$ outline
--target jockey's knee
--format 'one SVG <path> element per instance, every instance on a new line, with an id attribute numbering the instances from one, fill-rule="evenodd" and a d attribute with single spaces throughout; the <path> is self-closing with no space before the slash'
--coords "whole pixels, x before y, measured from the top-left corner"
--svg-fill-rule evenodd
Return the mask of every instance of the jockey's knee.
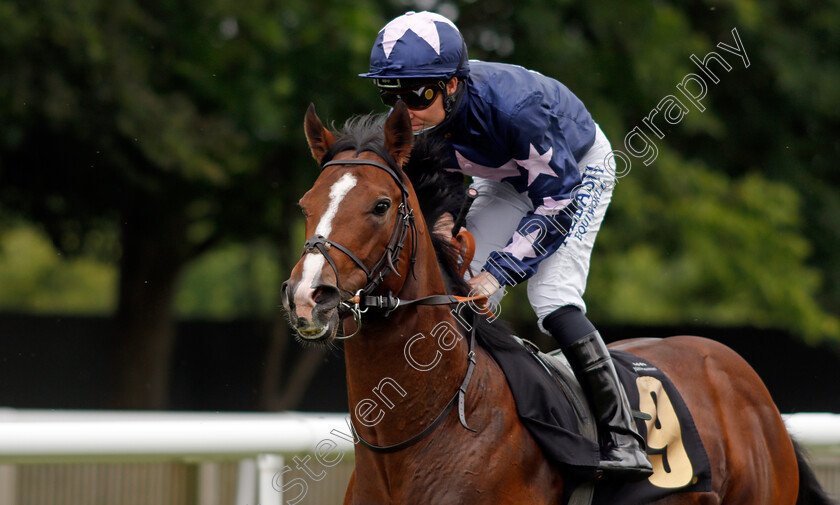
<path id="1" fill-rule="evenodd" d="M 542 325 L 557 341 L 562 349 L 574 343 L 596 331 L 596 329 L 579 307 L 568 305 L 557 309 L 546 316 L 542 321 Z"/>

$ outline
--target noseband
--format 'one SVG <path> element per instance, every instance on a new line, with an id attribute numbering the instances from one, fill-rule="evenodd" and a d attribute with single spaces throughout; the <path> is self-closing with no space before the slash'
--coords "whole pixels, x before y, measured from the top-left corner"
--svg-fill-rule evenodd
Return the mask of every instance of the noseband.
<path id="1" fill-rule="evenodd" d="M 367 284 L 355 293 L 354 299 L 358 300 L 368 295 L 378 287 L 391 272 L 400 277 L 397 267 L 400 254 L 411 231 L 412 245 L 409 274 L 413 275 L 417 249 L 416 230 L 413 211 L 408 202 L 408 190 L 393 168 L 374 160 L 356 159 L 328 160 L 321 168 L 336 165 L 370 165 L 385 171 L 394 179 L 401 191 L 402 199 L 397 209 L 397 219 L 388 244 L 377 262 L 370 269 L 353 253 L 345 247 L 321 235 L 316 235 L 305 241 L 303 254 L 316 251 L 323 255 L 335 273 L 337 287 L 342 291 L 338 269 L 328 251 L 332 248 L 339 250 L 351 259 L 366 274 Z M 341 307 L 345 310 L 342 318 L 348 316 L 347 311 L 352 313 L 357 324 L 357 331 L 352 335 L 338 338 L 349 338 L 355 335 L 360 327 L 360 314 L 368 309 L 361 310 L 358 301 L 354 306 L 343 302 Z"/>
<path id="2" fill-rule="evenodd" d="M 303 254 L 316 251 L 323 255 L 335 273 L 337 287 L 341 290 L 338 270 L 329 253 L 330 249 L 335 248 L 350 258 L 367 275 L 367 284 L 350 299 L 342 301 L 339 316 L 342 320 L 350 311 L 355 319 L 357 328 L 352 335 L 335 338 L 346 339 L 354 336 L 361 330 L 361 314 L 371 307 L 386 309 L 389 313 L 401 306 L 416 305 L 447 305 L 487 298 L 485 296 L 461 297 L 450 295 L 433 295 L 411 300 L 402 300 L 393 296 L 390 292 L 384 296 L 374 296 L 370 295 L 391 272 L 399 276 L 396 266 L 410 231 L 412 238 L 412 245 L 409 274 L 413 275 L 417 251 L 417 232 L 414 219 L 413 211 L 408 202 L 408 190 L 393 168 L 377 161 L 360 159 L 331 160 L 322 165 L 322 169 L 334 165 L 370 165 L 386 171 L 394 180 L 402 192 L 402 200 L 398 208 L 397 220 L 385 250 L 380 258 L 372 268 L 368 269 L 360 259 L 347 248 L 321 235 L 316 235 L 305 241 Z M 465 414 L 465 395 L 476 363 L 475 342 L 475 333 L 476 325 L 471 325 L 470 333 L 467 370 L 461 385 L 434 421 L 418 434 L 398 444 L 383 446 L 372 444 L 362 438 L 357 432 L 351 421 L 351 429 L 362 445 L 375 452 L 382 453 L 391 453 L 410 447 L 426 437 L 442 422 L 457 402 L 460 422 L 466 430 L 475 431 L 467 425 Z"/>

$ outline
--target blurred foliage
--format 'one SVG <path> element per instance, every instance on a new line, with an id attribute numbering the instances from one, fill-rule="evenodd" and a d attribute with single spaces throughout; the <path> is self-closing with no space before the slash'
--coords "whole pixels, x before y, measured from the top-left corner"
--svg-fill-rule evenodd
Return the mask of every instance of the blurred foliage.
<path id="1" fill-rule="evenodd" d="M 616 187 L 616 199 L 592 262 L 601 266 L 590 273 L 589 290 L 609 296 L 591 297 L 590 310 L 611 322 L 668 324 L 674 321 L 721 325 L 747 324 L 759 327 L 781 326 L 792 328 L 809 337 L 840 334 L 837 319 L 825 315 L 813 298 L 821 281 L 818 270 L 806 264 L 812 248 L 802 234 L 799 195 L 787 185 L 770 181 L 754 173 L 735 178 L 710 170 L 701 162 L 681 160 L 670 150 L 663 149 L 653 166 L 634 169 Z M 634 235 L 619 233 L 632 225 Z"/>
<path id="2" fill-rule="evenodd" d="M 116 273 L 112 265 L 101 262 L 90 256 L 66 259 L 56 250 L 45 234 L 30 226 L 18 225 L 4 230 L 0 236 L 0 305 L 3 309 L 30 312 L 107 314 L 113 310 L 115 301 Z"/>
<path id="3" fill-rule="evenodd" d="M 220 240 L 255 237 L 284 226 L 286 203 L 314 179 L 315 171 L 299 170 L 306 157 L 300 126 L 307 102 L 319 97 L 319 106 L 341 118 L 364 108 L 353 96 L 362 96 L 362 82 L 355 83 L 356 92 L 347 94 L 347 86 L 336 87 L 334 75 L 346 76 L 365 62 L 369 36 L 381 22 L 360 2 L 197 2 L 113 2 L 98 0 L 0 2 L 0 24 L 14 28 L 0 34 L 0 50 L 4 63 L 0 92 L 4 129 L 0 136 L 3 206 L 41 223 L 62 251 L 74 252 L 80 236 L 99 228 L 105 222 L 138 213 L 153 223 L 157 211 L 173 221 L 184 219 L 188 227 L 187 258 Z"/>
<path id="4" fill-rule="evenodd" d="M 211 319 L 230 319 L 242 317 L 258 317 L 269 319 L 279 307 L 278 288 L 278 280 L 285 276 L 286 272 L 280 272 L 277 260 L 276 247 L 263 241 L 249 244 L 232 244 L 207 253 L 189 266 L 184 273 L 180 289 L 175 300 L 176 313 L 184 317 L 191 317 Z"/>
<path id="5" fill-rule="evenodd" d="M 67 256 L 58 251 L 46 235 L 31 225 L 20 224 L 5 229 L 0 235 L 0 306 L 2 310 L 35 313 L 109 314 L 114 310 L 117 278 L 117 270 L 112 262 L 99 259 L 93 254 Z M 210 251 L 193 262 L 185 269 L 175 301 L 175 313 L 182 317 L 214 319 L 231 319 L 243 317 L 270 318 L 279 305 L 277 283 L 283 273 L 278 272 L 277 251 L 275 246 L 264 241 L 245 244 L 230 244 Z"/>
<path id="6" fill-rule="evenodd" d="M 458 21 L 474 58 L 516 63 L 560 79 L 585 101 L 618 150 L 624 138 L 690 72 L 699 72 L 688 57 L 718 50 L 734 68 L 717 72 L 722 82 L 709 86 L 702 113 L 693 107 L 678 125 L 663 125 L 657 160 L 649 167 L 634 159 L 633 169 L 620 182 L 595 250 L 586 300 L 595 322 L 651 324 L 708 323 L 785 327 L 810 338 L 840 336 L 836 310 L 840 302 L 840 174 L 835 167 L 840 151 L 840 31 L 840 3 L 722 0 L 575 3 L 564 0 L 397 1 L 210 1 L 0 0 L 0 119 L 0 207 L 4 216 L 38 223 L 63 257 L 80 256 L 79 261 L 48 260 L 43 235 L 1 228 L 0 302 L 5 307 L 44 305 L 102 311 L 113 305 L 115 274 L 107 269 L 83 274 L 88 257 L 118 265 L 126 220 L 149 220 L 148 242 L 163 223 L 184 222 L 183 240 L 175 240 L 171 257 L 185 265 L 175 303 L 180 314 L 225 317 L 266 314 L 276 306 L 276 292 L 299 251 L 297 200 L 318 174 L 303 139 L 301 124 L 306 105 L 314 101 L 322 119 L 336 121 L 381 107 L 369 82 L 354 76 L 366 69 L 368 52 L 378 29 L 390 18 L 412 8 L 434 9 Z M 536 331 L 524 291 L 517 289 L 505 309 L 523 334 Z M 751 63 L 747 69 L 737 56 L 715 49 L 718 41 L 733 45 L 731 29 L 737 28 Z M 53 290 L 58 279 L 88 289 L 66 290 L 66 301 L 29 302 Z M 31 262 L 25 281 L 10 250 Z"/>
<path id="7" fill-rule="evenodd" d="M 840 220 L 840 173 L 834 168 L 840 152 L 838 102 L 840 98 L 840 34 L 828 28 L 840 22 L 840 3 L 756 2 L 748 0 L 679 2 L 602 2 L 586 4 L 532 0 L 515 3 L 492 0 L 460 4 L 458 23 L 467 38 L 472 57 L 516 63 L 560 79 L 583 99 L 616 148 L 625 152 L 623 137 L 638 125 L 660 149 L 651 167 L 634 158 L 632 170 L 619 182 L 594 252 L 586 298 L 591 318 L 597 323 L 676 324 L 749 324 L 761 327 L 783 327 L 811 339 L 840 336 Z M 672 126 L 657 118 L 665 138 L 656 138 L 642 122 L 666 95 L 679 95 L 675 86 L 689 73 L 702 73 L 689 58 L 693 54 L 702 59 L 715 50 L 732 66 L 729 72 L 711 63 L 720 83 L 709 85 L 702 112 L 692 106 L 681 122 Z M 516 288 L 504 308 L 529 334 L 537 330 L 528 321 L 526 290 Z M 734 47 L 733 28 L 737 30 L 751 64 L 747 68 L 739 57 L 715 47 L 720 41 Z M 513 40 L 514 48 L 493 41 Z"/>

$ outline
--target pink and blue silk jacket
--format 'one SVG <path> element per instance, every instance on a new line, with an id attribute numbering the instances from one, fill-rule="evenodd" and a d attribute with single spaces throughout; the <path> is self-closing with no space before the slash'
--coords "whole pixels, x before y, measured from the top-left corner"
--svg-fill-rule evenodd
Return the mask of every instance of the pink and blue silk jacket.
<path id="1" fill-rule="evenodd" d="M 555 252 L 565 240 L 577 207 L 574 197 L 575 190 L 581 183 L 581 173 L 578 163 L 594 143 L 596 125 L 582 102 L 562 83 L 519 66 L 471 60 L 465 95 L 445 135 L 452 144 L 452 163 L 464 174 L 508 183 L 521 193 L 526 193 L 534 207 L 522 220 L 504 249 L 491 253 L 484 267 L 504 285 L 517 283 L 534 275 L 541 261 Z"/>

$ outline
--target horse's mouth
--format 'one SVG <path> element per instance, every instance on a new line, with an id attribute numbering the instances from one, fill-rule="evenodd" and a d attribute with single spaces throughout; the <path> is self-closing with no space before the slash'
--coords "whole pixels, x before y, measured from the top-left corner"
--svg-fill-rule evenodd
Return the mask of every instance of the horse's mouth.
<path id="1" fill-rule="evenodd" d="M 299 335 L 302 339 L 312 341 L 316 341 L 320 339 L 325 335 L 326 335 L 330 328 L 330 324 L 323 326 L 319 331 L 317 328 L 311 329 L 298 329 L 297 331 Z"/>
<path id="2" fill-rule="evenodd" d="M 333 310 L 331 314 L 326 319 L 325 323 L 323 324 L 312 321 L 305 322 L 299 320 L 298 323 L 305 323 L 293 326 L 298 338 L 302 341 L 313 344 L 327 344 L 335 338 L 338 328 L 338 310 Z"/>

